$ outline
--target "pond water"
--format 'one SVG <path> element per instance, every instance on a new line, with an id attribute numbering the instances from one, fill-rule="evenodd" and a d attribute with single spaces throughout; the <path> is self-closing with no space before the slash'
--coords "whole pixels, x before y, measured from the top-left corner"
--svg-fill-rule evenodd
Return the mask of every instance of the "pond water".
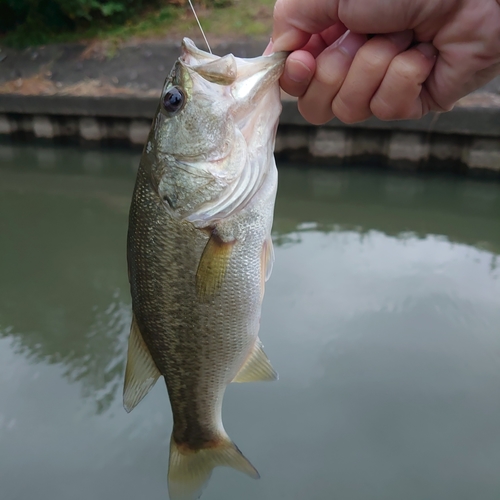
<path id="1" fill-rule="evenodd" d="M 228 433 L 262 474 L 258 482 L 229 469 L 217 468 L 202 498 L 206 500 L 324 500 L 499 500 L 500 484 L 500 184 L 455 177 L 406 175 L 358 168 L 334 169 L 281 165 L 274 231 L 276 261 L 264 301 L 261 334 L 267 353 L 281 377 L 278 383 L 229 386 L 222 413 Z M 164 384 L 159 383 L 130 415 L 123 411 L 121 397 L 125 350 L 131 314 L 125 256 L 127 217 L 138 154 L 119 150 L 99 151 L 2 145 L 0 157 L 0 500 L 167 500 L 166 474 L 172 417 Z"/>

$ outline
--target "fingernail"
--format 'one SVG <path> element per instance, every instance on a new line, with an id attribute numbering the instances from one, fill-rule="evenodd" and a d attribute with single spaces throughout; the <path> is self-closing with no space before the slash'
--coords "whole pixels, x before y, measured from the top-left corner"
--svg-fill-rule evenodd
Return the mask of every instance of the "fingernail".
<path id="1" fill-rule="evenodd" d="M 359 49 L 366 41 L 366 36 L 353 33 L 348 31 L 343 35 L 332 45 L 351 58 L 353 58 Z"/>
<path id="2" fill-rule="evenodd" d="M 305 65 L 302 61 L 295 59 L 289 59 L 287 63 L 286 69 L 286 73 L 289 79 L 297 83 L 309 82 L 311 75 L 311 71 L 309 67 Z"/>
<path id="3" fill-rule="evenodd" d="M 406 31 L 391 33 L 386 35 L 388 39 L 392 41 L 397 47 L 401 47 L 405 48 L 412 42 L 413 38 L 413 30 L 404 30 Z"/>
<path id="4" fill-rule="evenodd" d="M 273 53 L 273 42 L 272 38 L 271 38 L 266 48 L 263 53 L 264 56 L 269 55 Z"/>
<path id="5" fill-rule="evenodd" d="M 416 46 L 416 49 L 420 51 L 426 58 L 431 59 L 435 59 L 438 53 L 437 49 L 430 43 L 421 43 Z"/>

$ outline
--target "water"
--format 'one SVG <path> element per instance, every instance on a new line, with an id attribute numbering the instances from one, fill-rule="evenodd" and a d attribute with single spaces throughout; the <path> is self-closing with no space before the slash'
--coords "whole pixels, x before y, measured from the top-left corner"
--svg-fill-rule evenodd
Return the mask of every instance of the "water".
<path id="1" fill-rule="evenodd" d="M 281 376 L 279 383 L 231 385 L 225 398 L 224 419 L 228 432 L 261 473 L 262 479 L 256 482 L 230 469 L 216 469 L 203 500 L 319 500 L 335 498 L 341 500 L 499 500 L 500 488 L 500 184 L 447 177 L 410 176 L 351 168 L 331 170 L 282 166 L 275 224 L 276 263 L 265 296 L 261 333 L 268 355 Z M 0 146 L 0 499 L 5 500 L 108 500 L 167 499 L 166 476 L 171 419 L 166 390 L 161 382 L 130 415 L 121 407 L 121 386 L 130 313 L 125 257 L 127 214 L 138 156 L 127 152 L 15 147 Z"/>

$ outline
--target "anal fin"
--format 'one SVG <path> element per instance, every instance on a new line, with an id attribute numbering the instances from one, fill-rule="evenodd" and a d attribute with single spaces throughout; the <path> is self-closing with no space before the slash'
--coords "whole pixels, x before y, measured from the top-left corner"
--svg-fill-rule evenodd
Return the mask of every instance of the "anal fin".
<path id="1" fill-rule="evenodd" d="M 278 379 L 278 375 L 272 366 L 263 349 L 262 343 L 258 337 L 253 348 L 253 349 L 238 373 L 232 382 L 240 383 L 256 381 L 273 381 Z"/>
<path id="2" fill-rule="evenodd" d="M 123 397 L 123 402 L 125 410 L 129 412 L 144 398 L 154 385 L 161 374 L 156 366 L 144 341 L 134 316 L 132 321 L 128 345 L 128 350 Z"/>

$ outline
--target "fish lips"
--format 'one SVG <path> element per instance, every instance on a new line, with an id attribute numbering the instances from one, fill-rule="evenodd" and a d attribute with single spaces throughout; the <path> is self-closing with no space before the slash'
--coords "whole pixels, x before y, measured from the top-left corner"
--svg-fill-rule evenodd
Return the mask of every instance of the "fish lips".
<path id="1" fill-rule="evenodd" d="M 236 102 L 247 104 L 256 100 L 258 95 L 263 92 L 281 76 L 288 52 L 277 52 L 269 55 L 252 58 L 236 58 L 232 53 L 222 57 L 201 50 L 188 38 L 184 38 L 182 44 L 182 54 L 178 61 L 185 68 L 195 72 L 209 82 L 231 87 L 231 93 Z"/>

